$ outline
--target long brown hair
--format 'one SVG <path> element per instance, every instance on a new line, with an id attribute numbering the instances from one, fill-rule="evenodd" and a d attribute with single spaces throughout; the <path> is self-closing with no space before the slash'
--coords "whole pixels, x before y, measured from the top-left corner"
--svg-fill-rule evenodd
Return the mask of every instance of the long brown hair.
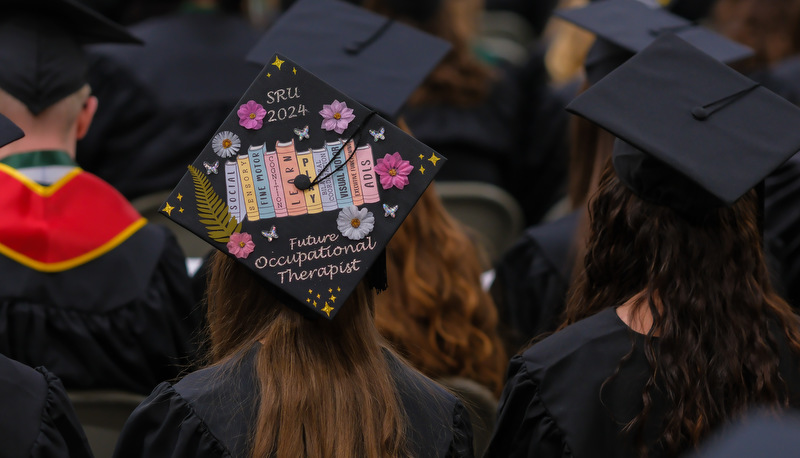
<path id="1" fill-rule="evenodd" d="M 476 35 L 480 16 L 483 8 L 483 0 L 441 0 L 441 7 L 432 17 L 423 21 L 412 17 L 397 17 L 397 19 L 447 41 L 453 46 L 451 50 L 410 98 L 409 105 L 452 104 L 458 106 L 470 106 L 482 103 L 488 96 L 494 76 L 490 68 L 477 58 L 472 49 L 472 43 Z M 396 17 L 396 13 L 387 0 L 363 0 L 364 7 L 390 17 Z"/>
<path id="2" fill-rule="evenodd" d="M 462 376 L 481 383 L 498 396 L 502 390 L 504 372 L 507 362 L 506 354 L 497 330 L 498 317 L 495 305 L 489 294 L 481 288 L 480 280 L 481 270 L 477 248 L 455 220 L 447 213 L 432 184 L 402 224 L 387 247 L 387 274 L 389 288 L 376 297 L 376 324 L 379 330 L 412 365 L 431 378 Z"/>
<path id="3" fill-rule="evenodd" d="M 208 321 L 211 361 L 217 363 L 231 359 L 259 341 L 263 343 L 257 357 L 256 374 L 260 383 L 260 400 L 254 436 L 251 443 L 252 457 L 297 457 L 304 456 L 346 457 L 359 456 L 375 458 L 405 456 L 405 417 L 383 353 L 385 349 L 374 325 L 374 308 L 371 292 L 362 284 L 346 302 L 334 320 L 308 319 L 278 302 L 274 295 L 247 268 L 219 252 L 214 255 L 208 291 Z"/>
<path id="4" fill-rule="evenodd" d="M 652 371 L 642 393 L 644 408 L 625 428 L 635 438 L 642 456 L 647 455 L 642 430 L 657 391 L 663 394 L 666 407 L 658 442 L 670 454 L 677 454 L 699 443 L 713 428 L 743 412 L 748 406 L 759 403 L 777 406 L 787 403 L 786 386 L 778 371 L 779 358 L 777 340 L 783 338 L 769 333 L 770 322 L 776 322 L 796 355 L 800 354 L 800 336 L 797 319 L 787 304 L 772 289 L 762 249 L 757 220 L 757 196 L 752 190 L 730 208 L 720 208 L 695 218 L 685 218 L 669 208 L 648 203 L 638 198 L 617 178 L 609 161 L 604 171 L 598 191 L 590 203 L 591 233 L 584 273 L 576 282 L 568 300 L 566 325 L 610 307 L 616 307 L 641 294 L 643 298 L 636 307 L 648 307 L 654 321 L 645 341 L 645 354 Z"/>

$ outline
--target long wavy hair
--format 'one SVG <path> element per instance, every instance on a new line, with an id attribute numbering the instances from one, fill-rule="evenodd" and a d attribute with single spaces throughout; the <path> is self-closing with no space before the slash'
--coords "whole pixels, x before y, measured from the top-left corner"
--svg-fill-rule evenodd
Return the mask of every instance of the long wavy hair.
<path id="1" fill-rule="evenodd" d="M 748 71 L 763 69 L 794 54 L 800 53 L 800 0 L 718 0 L 713 11 L 713 27 L 722 34 L 752 48 L 755 52 L 754 57 L 735 65 L 737 69 Z"/>
<path id="2" fill-rule="evenodd" d="M 374 306 L 371 292 L 362 284 L 344 304 L 334 320 L 309 319 L 281 304 L 256 276 L 240 264 L 218 251 L 213 257 L 208 292 L 208 321 L 210 361 L 219 364 L 241 354 L 257 342 L 262 342 L 257 358 L 256 372 L 260 385 L 260 399 L 254 436 L 251 440 L 251 457 L 302 457 L 395 457 L 407 455 L 405 444 L 405 417 L 383 353 L 385 348 L 374 324 Z"/>
<path id="3" fill-rule="evenodd" d="M 721 208 L 694 218 L 685 218 L 669 208 L 648 203 L 640 199 L 619 181 L 609 161 L 603 173 L 599 188 L 590 203 L 591 231 L 584 272 L 577 280 L 568 299 L 566 325 L 633 300 L 635 317 L 646 306 L 654 321 L 645 338 L 645 354 L 652 372 L 642 392 L 643 410 L 624 428 L 634 440 L 641 456 L 648 455 L 642 432 L 656 396 L 663 397 L 666 408 L 664 417 L 650 420 L 661 424 L 657 446 L 674 455 L 696 445 L 721 423 L 737 416 L 752 404 L 784 405 L 788 402 L 785 384 L 778 371 L 779 359 L 777 341 L 785 338 L 770 332 L 770 322 L 781 330 L 795 355 L 800 354 L 800 337 L 797 318 L 786 303 L 773 291 L 765 262 L 757 220 L 757 196 L 752 190 L 730 208 Z"/>
<path id="4" fill-rule="evenodd" d="M 495 305 L 489 294 L 480 285 L 481 266 L 478 250 L 468 236 L 444 208 L 432 184 L 430 185 L 387 246 L 387 267 L 388 289 L 376 296 L 376 324 L 379 330 L 412 365 L 433 379 L 451 376 L 462 376 L 476 381 L 485 386 L 498 396 L 502 390 L 504 373 L 507 362 L 505 351 L 497 330 L 498 318 Z"/>
<path id="5" fill-rule="evenodd" d="M 482 103 L 489 94 L 494 75 L 491 69 L 477 58 L 472 48 L 484 4 L 483 0 L 440 0 L 441 6 L 433 15 L 427 18 L 421 18 L 409 16 L 399 16 L 392 6 L 390 0 L 363 0 L 363 7 L 390 17 L 394 17 L 403 22 L 447 41 L 453 46 L 451 50 L 409 99 L 409 105 L 423 105 L 450 104 L 458 106 L 472 106 Z M 400 0 L 407 1 L 425 2 L 430 0 Z"/>

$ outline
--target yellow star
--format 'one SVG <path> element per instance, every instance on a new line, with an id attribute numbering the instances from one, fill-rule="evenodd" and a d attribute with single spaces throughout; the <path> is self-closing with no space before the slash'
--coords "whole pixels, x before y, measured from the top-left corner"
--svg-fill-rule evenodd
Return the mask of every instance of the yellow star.
<path id="1" fill-rule="evenodd" d="M 341 288 L 339 287 L 337 287 L 337 292 L 341 292 Z"/>
<path id="2" fill-rule="evenodd" d="M 313 294 L 313 293 L 312 289 L 309 289 L 308 292 L 309 294 Z"/>
<path id="3" fill-rule="evenodd" d="M 329 317 L 330 317 L 330 312 L 334 310 L 334 308 L 329 306 L 327 302 L 326 302 L 324 307 L 321 311 L 326 312 Z"/>
<path id="4" fill-rule="evenodd" d="M 437 161 L 441 159 L 434 154 L 436 153 L 432 153 L 431 157 L 427 159 L 434 164 L 433 165 L 435 166 Z"/>
<path id="5" fill-rule="evenodd" d="M 332 293 L 333 289 L 331 288 L 329 288 L 329 293 Z"/>
<path id="6" fill-rule="evenodd" d="M 271 73 L 267 73 L 266 75 L 269 79 L 271 77 Z"/>
<path id="7" fill-rule="evenodd" d="M 180 193 L 177 195 L 177 199 L 180 201 L 182 201 L 183 196 Z"/>
<path id="8" fill-rule="evenodd" d="M 162 211 L 166 212 L 170 217 L 171 215 L 171 211 L 174 210 L 174 207 L 172 206 L 167 202 L 166 201 L 165 206 L 162 210 Z"/>
<path id="9" fill-rule="evenodd" d="M 420 159 L 424 159 L 424 155 L 422 154 L 420 154 L 419 157 Z"/>
<path id="10" fill-rule="evenodd" d="M 320 298 L 320 294 L 318 294 L 315 296 L 319 299 Z"/>
<path id="11" fill-rule="evenodd" d="M 316 309 L 317 305 L 317 302 L 315 301 L 313 301 L 313 305 Z"/>
<path id="12" fill-rule="evenodd" d="M 307 298 L 307 303 L 311 303 L 311 299 L 309 298 Z"/>
<path id="13" fill-rule="evenodd" d="M 296 68 L 293 67 L 293 73 L 295 76 L 297 72 Z"/>
<path id="14" fill-rule="evenodd" d="M 336 296 L 332 295 L 331 294 L 330 300 L 333 302 L 335 302 L 336 298 Z"/>
<path id="15" fill-rule="evenodd" d="M 280 60 L 276 55 L 275 60 L 271 65 L 272 65 L 276 66 L 279 70 L 281 69 L 281 65 L 285 62 L 282 60 Z"/>
<path id="16" fill-rule="evenodd" d="M 182 213 L 184 212 L 184 210 L 181 206 L 181 208 L 179 208 L 179 212 Z"/>
<path id="17" fill-rule="evenodd" d="M 420 166 L 420 169 L 419 170 L 421 174 L 424 174 L 425 170 L 424 166 Z"/>

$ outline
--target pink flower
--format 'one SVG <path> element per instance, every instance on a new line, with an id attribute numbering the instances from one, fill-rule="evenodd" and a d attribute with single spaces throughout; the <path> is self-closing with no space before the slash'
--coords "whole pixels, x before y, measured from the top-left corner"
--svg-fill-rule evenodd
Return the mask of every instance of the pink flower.
<path id="1" fill-rule="evenodd" d="M 246 258 L 254 251 L 255 245 L 252 240 L 252 236 L 248 233 L 241 233 L 235 232 L 231 235 L 227 244 L 227 248 L 229 252 L 238 258 Z"/>
<path id="2" fill-rule="evenodd" d="M 238 124 L 248 129 L 260 129 L 263 124 L 263 120 L 266 114 L 266 111 L 261 104 L 258 103 L 253 100 L 249 100 L 246 104 L 241 105 L 237 112 L 240 120 Z"/>
<path id="3" fill-rule="evenodd" d="M 380 182 L 384 190 L 396 187 L 402 190 L 409 182 L 408 176 L 413 169 L 409 161 L 403 160 L 398 152 L 391 155 L 387 154 L 382 158 L 377 159 L 375 170 L 380 177 Z"/>
<path id="4" fill-rule="evenodd" d="M 332 130 L 341 135 L 355 117 L 353 113 L 353 109 L 347 107 L 346 103 L 335 100 L 329 105 L 323 105 L 323 109 L 318 113 L 323 116 L 323 120 L 321 126 L 324 129 L 330 131 Z"/>

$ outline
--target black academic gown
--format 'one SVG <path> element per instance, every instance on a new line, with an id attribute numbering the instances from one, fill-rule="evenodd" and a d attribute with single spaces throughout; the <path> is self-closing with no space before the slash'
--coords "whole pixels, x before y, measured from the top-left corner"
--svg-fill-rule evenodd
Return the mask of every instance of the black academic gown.
<path id="1" fill-rule="evenodd" d="M 642 410 L 641 393 L 650 371 L 644 352 L 644 336 L 632 333 L 617 315 L 615 309 L 609 308 L 591 317 L 574 324 L 538 343 L 512 359 L 509 369 L 509 377 L 500 402 L 496 427 L 486 457 L 577 457 L 625 458 L 638 456 L 622 433 L 622 427 Z M 779 371 L 789 387 L 790 405 L 800 407 L 800 376 L 796 360 L 792 356 L 786 343 L 782 341 Z M 657 421 L 664 410 L 661 398 L 655 395 L 649 423 L 645 426 L 645 442 L 650 446 L 650 457 L 662 456 L 654 444 L 657 437 Z M 621 359 L 631 351 L 633 344 L 633 351 L 615 379 L 604 387 L 604 382 L 615 372 Z"/>
<path id="2" fill-rule="evenodd" d="M 217 11 L 213 12 L 181 12 L 147 20 L 131 27 L 130 31 L 145 42 L 145 46 L 98 45 L 91 48 L 89 81 L 100 102 L 92 128 L 78 144 L 77 160 L 82 167 L 106 180 L 130 199 L 173 188 L 234 107 L 260 70 L 260 66 L 246 61 L 244 57 L 259 38 L 259 32 L 240 16 Z"/>
<path id="3" fill-rule="evenodd" d="M 58 375 L 68 389 L 117 389 L 147 394 L 160 382 L 177 376 L 195 353 L 194 334 L 200 327 L 199 317 L 194 312 L 193 296 L 182 253 L 173 235 L 165 227 L 146 225 L 117 247 L 96 259 L 66 271 L 51 273 L 37 271 L 0 255 L 0 268 L 5 279 L 0 284 L 0 352 L 31 366 L 43 365 Z"/>
<path id="4" fill-rule="evenodd" d="M 92 454 L 83 430 L 76 417 L 72 406 L 60 381 L 52 373 L 41 367 L 35 370 L 0 354 L 0 404 L 2 411 L 0 418 L 0 456 L 12 458 L 92 458 Z"/>
<path id="5" fill-rule="evenodd" d="M 532 338 L 544 333 L 553 332 L 558 327 L 564 307 L 574 259 L 573 248 L 575 233 L 580 216 L 580 212 L 573 212 L 555 221 L 528 228 L 525 232 L 504 255 L 494 268 L 496 276 L 491 288 L 491 292 L 498 306 L 501 324 L 507 328 L 512 352 L 516 353 L 517 349 Z"/>
<path id="6" fill-rule="evenodd" d="M 255 344 L 238 363 L 231 363 L 194 372 L 174 385 L 163 383 L 135 410 L 124 427 L 114 454 L 115 458 L 141 457 L 156 458 L 166 457 L 177 458 L 247 457 L 249 452 L 249 443 L 258 408 L 258 382 L 255 378 L 255 358 L 260 344 Z M 407 435 L 413 457 L 469 457 L 473 456 L 471 427 L 465 407 L 453 396 L 409 368 L 393 357 L 387 355 L 389 366 L 400 392 L 401 401 L 409 419 Z"/>

